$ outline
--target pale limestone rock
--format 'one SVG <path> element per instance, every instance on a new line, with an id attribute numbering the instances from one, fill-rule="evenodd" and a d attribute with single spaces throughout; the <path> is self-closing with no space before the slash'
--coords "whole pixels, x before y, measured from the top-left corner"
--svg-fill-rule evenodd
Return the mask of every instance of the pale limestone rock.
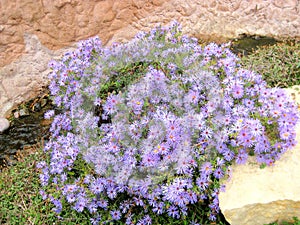
<path id="1" fill-rule="evenodd" d="M 8 129 L 10 125 L 10 122 L 5 118 L 0 117 L 0 134 L 4 131 Z"/>
<path id="2" fill-rule="evenodd" d="M 291 88 L 286 90 L 292 97 L 294 101 L 298 103 L 299 105 L 300 103 L 300 85 L 296 85 Z"/>
<path id="3" fill-rule="evenodd" d="M 296 147 L 284 154 L 280 160 L 276 162 L 274 166 L 261 169 L 252 158 L 246 165 L 233 165 L 232 177 L 230 181 L 226 182 L 226 191 L 221 193 L 219 196 L 221 210 L 228 222 L 232 225 L 262 225 L 277 221 L 279 222 L 292 220 L 294 216 L 300 217 L 300 132 L 299 124 L 296 131 L 298 143 Z M 300 104 L 300 86 L 287 90 L 294 98 Z M 299 87 L 298 91 L 294 89 Z"/>

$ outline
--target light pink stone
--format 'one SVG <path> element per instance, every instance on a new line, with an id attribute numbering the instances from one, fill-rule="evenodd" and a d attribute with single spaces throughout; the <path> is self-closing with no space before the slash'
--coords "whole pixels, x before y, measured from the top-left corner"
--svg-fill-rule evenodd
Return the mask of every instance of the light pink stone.
<path id="1" fill-rule="evenodd" d="M 5 118 L 0 117 L 0 133 L 1 133 L 9 128 L 10 124 L 10 122 Z"/>

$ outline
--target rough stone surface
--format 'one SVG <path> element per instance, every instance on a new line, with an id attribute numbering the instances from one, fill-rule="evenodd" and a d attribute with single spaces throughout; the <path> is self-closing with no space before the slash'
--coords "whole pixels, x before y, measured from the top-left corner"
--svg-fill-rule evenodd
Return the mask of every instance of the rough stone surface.
<path id="1" fill-rule="evenodd" d="M 259 225 L 268 224 L 276 221 L 280 222 L 285 221 L 291 221 L 294 216 L 300 217 L 300 165 L 299 161 L 300 157 L 300 126 L 298 125 L 296 133 L 298 143 L 296 147 L 285 153 L 282 157 L 274 166 L 261 169 L 253 160 L 245 165 L 237 165 L 233 166 L 232 179 L 226 183 L 226 191 L 221 193 L 219 197 L 221 210 L 228 222 L 232 225 Z M 300 103 L 300 86 L 298 86 L 299 92 L 288 88 L 288 92 Z"/>
<path id="2" fill-rule="evenodd" d="M 5 116 L 18 104 L 24 101 L 34 97 L 41 91 L 43 87 L 47 86 L 49 81 L 48 82 L 47 76 L 50 71 L 48 68 L 48 62 L 52 59 L 58 59 L 63 53 L 66 49 L 55 50 L 50 50 L 41 44 L 38 39 L 36 35 L 28 34 L 24 34 L 24 36 L 26 53 L 22 55 L 22 57 L 10 64 L 4 67 L 0 68 L 0 116 Z M 73 49 L 70 46 L 68 49 L 69 50 Z"/>
<path id="3" fill-rule="evenodd" d="M 46 73 L 47 59 L 62 52 L 60 49 L 72 46 L 77 41 L 96 35 L 100 37 L 104 44 L 110 44 L 116 41 L 124 41 L 130 39 L 140 30 L 149 30 L 159 24 L 166 24 L 175 19 L 183 25 L 183 32 L 207 40 L 217 40 L 222 41 L 227 38 L 234 38 L 243 33 L 250 34 L 272 36 L 280 38 L 300 38 L 300 7 L 299 0 L 275 0 L 271 1 L 261 0 L 246 1 L 242 0 L 210 0 L 204 1 L 184 0 L 89 0 L 85 1 L 77 0 L 38 0 L 0 0 L 0 116 L 8 112 L 17 103 L 28 98 L 34 90 L 39 88 L 46 83 L 43 77 Z M 29 39 L 35 40 L 31 43 L 38 42 L 38 46 L 28 44 Z"/>
<path id="4" fill-rule="evenodd" d="M 0 117 L 0 134 L 4 131 L 8 129 L 10 125 L 10 122 L 5 118 Z"/>

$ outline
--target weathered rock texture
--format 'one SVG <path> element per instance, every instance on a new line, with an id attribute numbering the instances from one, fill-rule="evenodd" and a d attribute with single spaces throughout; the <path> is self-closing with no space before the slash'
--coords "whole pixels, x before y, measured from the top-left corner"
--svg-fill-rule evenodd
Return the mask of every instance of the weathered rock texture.
<path id="1" fill-rule="evenodd" d="M 5 118 L 0 117 L 0 134 L 4 131 L 9 128 L 10 124 L 10 122 Z"/>
<path id="2" fill-rule="evenodd" d="M 244 165 L 235 165 L 233 168 L 232 177 L 230 181 L 226 183 L 226 191 L 220 194 L 220 207 L 227 221 L 232 225 L 259 225 L 268 224 L 276 221 L 280 222 L 285 221 L 291 221 L 294 216 L 300 217 L 300 165 L 299 161 L 300 157 L 300 124 L 297 129 L 297 139 L 298 143 L 296 147 L 284 154 L 282 158 L 271 167 L 260 169 L 258 165 L 254 163 L 254 160 Z M 296 94 L 297 101 L 300 105 L 300 91 L 295 91 L 289 88 L 288 92 Z"/>
<path id="3" fill-rule="evenodd" d="M 78 0 L 0 0 L 0 105 L 2 109 L 0 115 L 4 114 L 15 103 L 16 99 L 26 98 L 32 89 L 40 87 L 35 84 L 42 71 L 45 71 L 46 59 L 39 58 L 36 54 L 44 55 L 37 52 L 29 52 L 26 46 L 28 36 L 33 36 L 39 40 L 43 49 L 50 56 L 57 53 L 53 51 L 72 45 L 76 41 L 97 35 L 102 39 L 103 43 L 108 44 L 114 41 L 122 41 L 130 39 L 138 30 L 148 30 L 158 24 L 165 24 L 175 19 L 182 23 L 184 33 L 211 40 L 237 37 L 241 33 L 272 36 L 280 38 L 300 38 L 300 18 L 299 14 L 300 8 L 299 0 L 253 0 L 249 1 L 243 0 L 208 0 L 204 1 L 184 0 L 88 0 L 84 1 Z M 20 77 L 27 81 L 26 85 L 19 82 Z"/>
<path id="4" fill-rule="evenodd" d="M 42 45 L 36 35 L 28 34 L 24 34 L 24 40 L 26 45 L 25 49 L 26 53 L 23 54 L 20 58 L 6 66 L 0 69 L 0 117 L 4 115 L 8 112 L 15 106 L 25 100 L 36 96 L 44 87 L 48 85 L 48 81 L 47 76 L 50 71 L 48 68 L 48 62 L 52 59 L 59 59 L 63 53 L 66 49 L 62 49 L 54 51 L 47 48 Z M 71 50 L 72 46 L 67 49 Z"/>

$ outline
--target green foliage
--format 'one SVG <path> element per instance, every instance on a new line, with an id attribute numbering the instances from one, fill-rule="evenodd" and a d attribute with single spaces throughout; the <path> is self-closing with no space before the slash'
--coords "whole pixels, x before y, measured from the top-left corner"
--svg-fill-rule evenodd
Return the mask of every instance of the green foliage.
<path id="1" fill-rule="evenodd" d="M 108 93 L 117 92 L 121 91 L 126 87 L 135 82 L 141 77 L 144 75 L 149 65 L 145 65 L 145 63 L 140 62 L 142 63 L 138 63 L 120 69 L 119 71 L 115 71 L 115 76 L 114 76 L 105 83 L 102 87 L 100 93 L 100 98 L 102 99 L 106 99 Z"/>
<path id="2" fill-rule="evenodd" d="M 43 201 L 41 195 L 39 194 L 40 186 L 38 173 L 36 167 L 36 163 L 44 157 L 41 147 L 32 147 L 31 149 L 23 150 L 21 155 L 19 155 L 19 160 L 15 166 L 3 169 L 0 174 L 0 224 L 14 225 L 21 224 L 86 224 L 88 219 L 82 214 L 77 213 L 72 210 L 62 212 L 65 216 L 63 220 L 57 217 L 54 211 L 52 211 L 53 205 L 49 202 Z"/>
<path id="3" fill-rule="evenodd" d="M 43 203 L 42 198 L 38 193 L 39 191 L 39 180 L 37 172 L 35 168 L 35 161 L 41 157 L 40 150 L 31 154 L 23 160 L 18 162 L 14 167 L 6 168 L 0 173 L 0 224 L 36 224 L 48 221 L 55 221 L 55 217 L 54 212 L 50 212 L 51 208 Z"/>
<path id="4" fill-rule="evenodd" d="M 260 47 L 254 52 L 250 55 L 246 57 L 242 57 L 241 62 L 243 67 L 261 74 L 270 87 L 280 87 L 284 88 L 289 87 L 295 85 L 300 85 L 300 43 L 281 43 L 276 45 Z"/>

